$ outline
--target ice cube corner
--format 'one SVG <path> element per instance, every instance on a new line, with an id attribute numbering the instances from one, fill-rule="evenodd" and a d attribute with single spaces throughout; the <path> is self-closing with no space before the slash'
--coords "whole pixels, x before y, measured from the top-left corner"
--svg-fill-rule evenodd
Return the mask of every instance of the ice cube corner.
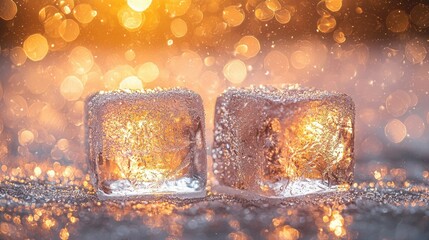
<path id="1" fill-rule="evenodd" d="M 98 196 L 103 199 L 112 198 L 144 197 L 148 198 L 162 196 L 185 198 L 200 197 L 205 195 L 206 175 L 206 152 L 204 130 L 204 111 L 201 98 L 198 94 L 186 89 L 177 88 L 166 90 L 159 89 L 153 90 L 100 92 L 88 98 L 86 102 L 86 143 L 91 175 Z"/>
<path id="2" fill-rule="evenodd" d="M 279 198 L 302 195 L 311 193 L 333 191 L 340 185 L 350 184 L 353 180 L 354 160 L 353 156 L 354 136 L 354 104 L 351 98 L 345 94 L 323 91 L 297 86 L 284 86 L 280 88 L 266 86 L 240 88 L 231 88 L 225 91 L 217 100 L 215 110 L 214 140 L 212 153 L 214 174 L 219 184 L 216 188 L 229 192 L 247 194 L 272 198 Z"/>

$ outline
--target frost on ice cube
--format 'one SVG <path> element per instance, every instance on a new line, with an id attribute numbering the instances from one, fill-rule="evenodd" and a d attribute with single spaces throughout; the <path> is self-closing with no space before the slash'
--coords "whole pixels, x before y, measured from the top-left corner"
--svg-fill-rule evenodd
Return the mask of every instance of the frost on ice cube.
<path id="1" fill-rule="evenodd" d="M 217 100 L 215 114 L 215 122 L 213 152 L 213 168 L 216 178 L 220 184 L 217 188 L 223 191 L 230 191 L 266 197 L 280 197 L 296 196 L 311 193 L 333 191 L 339 185 L 352 183 L 353 177 L 354 105 L 351 98 L 344 94 L 301 88 L 297 86 L 289 86 L 279 89 L 261 86 L 242 89 L 228 89 Z"/>
<path id="2" fill-rule="evenodd" d="M 170 90 L 118 91 L 95 94 L 87 100 L 86 128 L 88 157 L 94 183 L 98 196 L 102 198 L 117 198 L 135 196 L 148 196 L 167 195 L 177 197 L 195 197 L 204 196 L 206 179 L 206 155 L 204 133 L 204 112 L 201 97 L 190 91 L 182 89 L 172 89 Z"/>

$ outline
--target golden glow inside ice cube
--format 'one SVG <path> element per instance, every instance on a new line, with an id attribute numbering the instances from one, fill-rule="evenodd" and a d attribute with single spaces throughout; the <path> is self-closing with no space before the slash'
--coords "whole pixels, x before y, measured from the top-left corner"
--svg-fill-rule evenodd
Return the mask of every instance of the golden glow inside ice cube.
<path id="1" fill-rule="evenodd" d="M 228 187 L 247 191 L 269 197 L 281 197 L 294 196 L 323 191 L 330 191 L 343 184 L 350 184 L 353 180 L 354 105 L 352 100 L 348 95 L 291 86 L 286 86 L 280 89 L 263 86 L 255 87 L 227 90 L 217 99 L 216 108 L 214 142 L 213 148 L 214 172 L 221 185 Z"/>
<path id="2" fill-rule="evenodd" d="M 353 157 L 352 152 L 353 132 L 352 119 L 352 115 L 346 115 L 339 105 L 331 104 L 323 104 L 319 101 L 309 103 L 302 104 L 294 114 L 283 119 L 273 118 L 270 123 L 272 131 L 277 135 L 277 142 L 275 149 L 270 149 L 270 151 L 279 153 L 278 163 L 274 164 L 268 164 L 271 171 L 279 172 L 279 176 L 267 176 L 274 177 L 282 176 L 292 180 L 301 178 L 314 179 L 321 179 L 335 183 L 345 183 L 351 178 Z"/>
<path id="3" fill-rule="evenodd" d="M 102 114 L 102 119 L 106 119 L 102 123 L 102 130 L 103 134 L 102 145 L 102 154 L 98 158 L 99 176 L 101 180 L 129 180 L 131 184 L 138 184 L 141 182 L 157 182 L 172 179 L 183 174 L 184 169 L 188 166 L 189 162 L 186 156 L 190 153 L 191 139 L 189 128 L 191 123 L 191 119 L 186 110 L 181 106 L 170 105 L 170 109 L 165 109 L 165 111 L 152 111 L 149 109 L 142 109 L 136 104 L 130 104 L 124 103 L 120 107 L 108 106 Z"/>

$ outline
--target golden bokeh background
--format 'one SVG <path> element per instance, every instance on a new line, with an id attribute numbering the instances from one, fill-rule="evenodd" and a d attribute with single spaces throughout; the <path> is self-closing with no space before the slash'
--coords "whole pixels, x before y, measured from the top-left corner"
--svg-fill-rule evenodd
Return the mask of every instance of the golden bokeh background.
<path id="1" fill-rule="evenodd" d="M 350 187 L 357 189 L 369 187 L 402 188 L 427 191 L 427 187 L 413 186 L 413 181 L 428 182 L 429 106 L 429 5 L 426 1 L 350 0 L 324 0 L 318 1 L 284 0 L 211 1 L 195 0 L 44 0 L 38 1 L 16 0 L 0 0 L 0 180 L 2 184 L 17 182 L 28 184 L 38 183 L 92 192 L 84 148 L 84 101 L 88 95 L 101 90 L 186 87 L 202 95 L 206 112 L 206 137 L 211 145 L 215 99 L 222 91 L 231 86 L 237 87 L 262 84 L 296 84 L 347 93 L 356 103 L 355 149 L 356 163 L 355 174 L 357 183 Z M 0 233 L 11 238 L 28 235 L 14 235 L 25 225 L 53 231 L 54 236 L 67 240 L 77 218 L 75 205 L 65 208 L 59 207 L 51 209 L 31 207 L 27 215 L 2 214 Z M 342 217 L 341 213 L 345 207 L 340 205 L 319 207 L 320 212 L 312 215 L 318 227 L 314 235 L 320 238 L 339 237 L 350 237 L 347 227 L 353 220 L 350 215 Z M 296 210 L 284 209 L 268 221 L 273 225 L 260 232 L 260 236 L 271 239 L 295 239 L 307 228 L 301 227 L 299 231 L 290 225 L 301 226 L 288 219 Z M 156 203 L 161 205 L 127 206 L 120 215 L 117 210 L 107 211 L 114 220 L 137 217 L 139 213 L 165 214 L 179 222 L 187 217 L 171 213 L 178 210 L 167 203 Z M 148 225 L 163 228 L 174 236 L 182 236 L 181 228 L 192 229 L 192 225 L 165 224 L 155 217 L 146 219 Z M 252 235 L 241 228 L 238 220 L 231 215 L 227 227 L 230 239 L 250 239 Z M 215 215 L 209 208 L 204 214 L 204 222 L 216 219 Z M 46 231 L 39 236 L 52 236 Z M 403 204 L 420 204 L 412 201 Z M 118 207 L 106 206 L 103 210 Z"/>
<path id="2" fill-rule="evenodd" d="M 60 177 L 67 167 L 77 173 L 69 175 L 80 180 L 76 184 L 84 182 L 87 170 L 83 147 L 83 108 L 85 98 L 96 91 L 122 89 L 143 89 L 159 87 L 187 87 L 202 95 L 206 109 L 209 144 L 212 136 L 214 102 L 219 94 L 229 86 L 239 87 L 254 84 L 298 84 L 350 94 L 357 104 L 356 145 L 357 158 L 381 156 L 386 151 L 404 148 L 427 154 L 429 114 L 428 98 L 429 82 L 427 51 L 428 46 L 427 35 L 429 6 L 423 3 L 403 4 L 379 1 L 360 2 L 356 1 L 327 0 L 318 2 L 305 1 L 253 0 L 240 2 L 175 0 L 83 1 L 66 0 L 48 1 L 20 1 L 4 0 L 0 13 L 1 21 L 1 106 L 0 130 L 3 177 L 34 178 L 50 179 L 48 172 L 52 169 Z M 35 168 L 43 170 L 40 174 L 34 174 Z M 62 183 L 76 180 L 61 178 Z"/>

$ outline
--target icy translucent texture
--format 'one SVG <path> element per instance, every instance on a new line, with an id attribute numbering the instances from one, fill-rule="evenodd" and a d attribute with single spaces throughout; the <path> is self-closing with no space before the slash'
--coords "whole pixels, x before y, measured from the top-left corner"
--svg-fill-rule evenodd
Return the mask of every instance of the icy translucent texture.
<path id="1" fill-rule="evenodd" d="M 200 96 L 188 90 L 180 89 L 170 89 L 172 90 L 117 91 L 97 94 L 89 98 L 87 102 L 87 149 L 94 180 L 98 195 L 103 198 L 113 197 L 146 196 L 168 195 L 178 197 L 196 197 L 205 195 L 206 171 L 206 155 L 204 133 L 204 110 Z"/>
<path id="2" fill-rule="evenodd" d="M 354 105 L 351 98 L 344 94 L 300 88 L 299 86 L 286 86 L 280 89 L 269 87 L 261 86 L 242 89 L 228 89 L 217 100 L 215 114 L 215 122 L 213 152 L 214 172 L 216 177 L 224 191 L 245 190 L 240 192 L 272 197 L 283 197 L 335 190 L 337 185 L 352 183 L 353 176 Z"/>

